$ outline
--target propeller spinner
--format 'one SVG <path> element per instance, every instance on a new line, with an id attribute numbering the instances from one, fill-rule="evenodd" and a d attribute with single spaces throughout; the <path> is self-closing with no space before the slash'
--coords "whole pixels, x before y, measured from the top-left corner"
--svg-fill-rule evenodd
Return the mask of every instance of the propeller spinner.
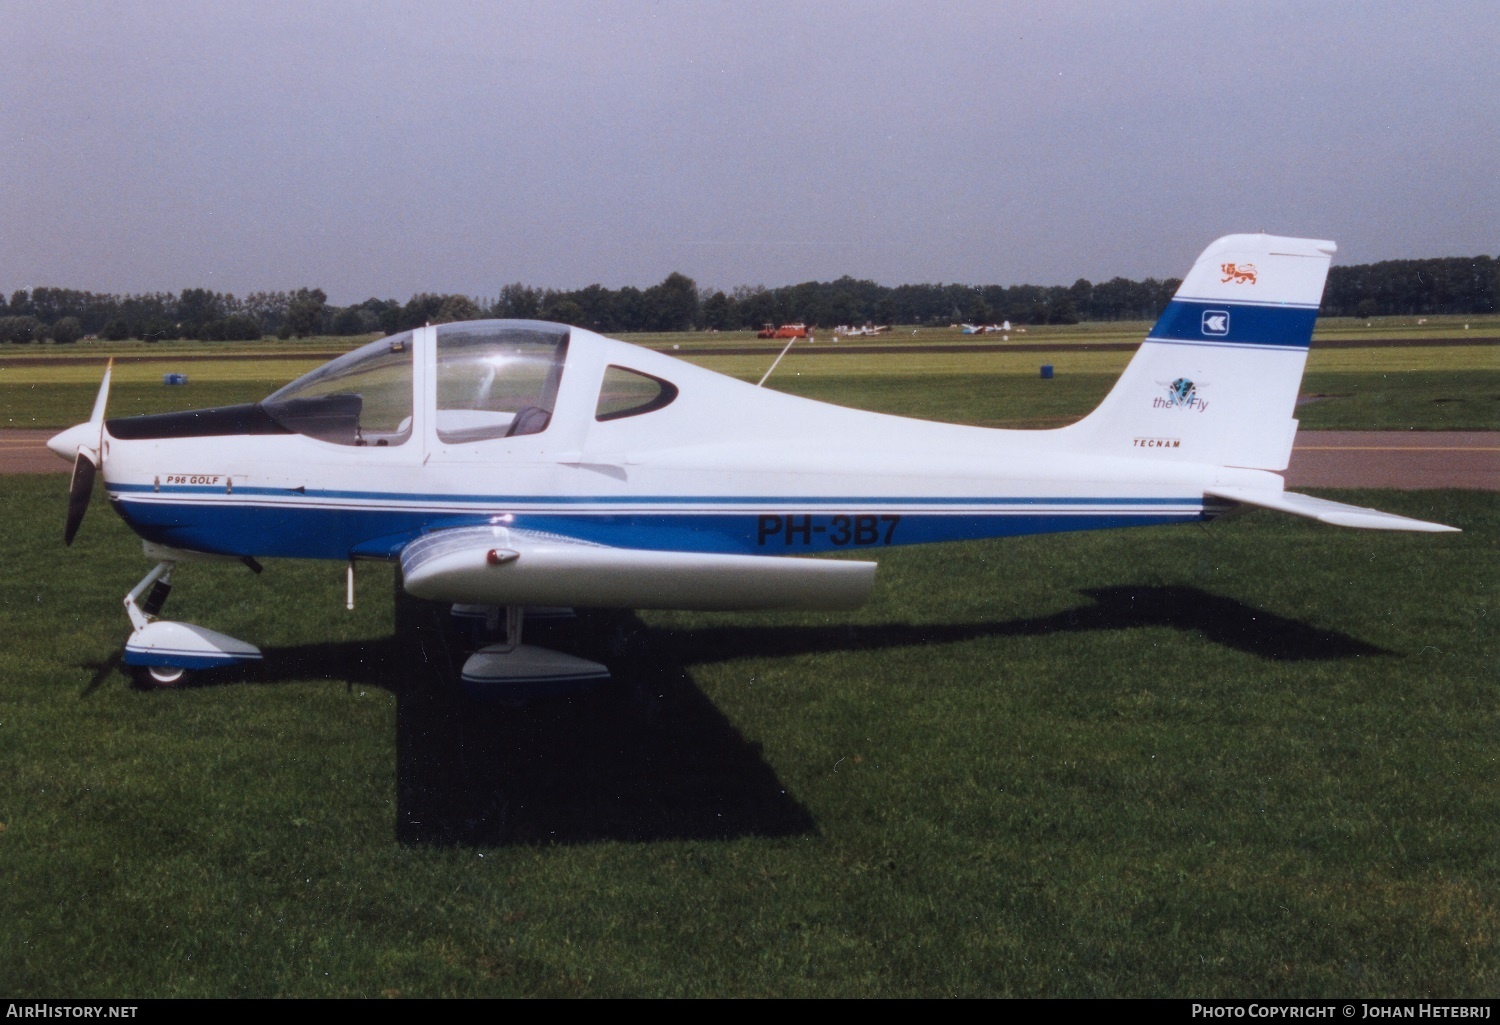
<path id="1" fill-rule="evenodd" d="M 102 464 L 104 416 L 112 370 L 112 359 L 106 369 L 89 421 L 69 428 L 52 437 L 47 443 L 49 449 L 59 456 L 73 461 L 73 470 L 70 483 L 65 530 L 65 544 L 71 545 L 87 510 L 92 493 L 95 477 Z"/>

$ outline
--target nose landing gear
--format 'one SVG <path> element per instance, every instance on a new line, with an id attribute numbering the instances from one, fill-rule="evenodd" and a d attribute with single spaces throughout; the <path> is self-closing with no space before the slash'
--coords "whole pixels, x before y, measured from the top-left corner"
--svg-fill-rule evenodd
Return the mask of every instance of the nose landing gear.
<path id="1" fill-rule="evenodd" d="M 259 661 L 263 655 L 254 645 L 196 625 L 156 619 L 171 590 L 171 575 L 176 562 L 167 560 L 159 563 L 127 594 L 123 603 L 134 630 L 125 645 L 123 663 L 128 666 L 137 685 L 149 689 L 180 687 L 189 681 L 195 672 L 216 667 Z"/>

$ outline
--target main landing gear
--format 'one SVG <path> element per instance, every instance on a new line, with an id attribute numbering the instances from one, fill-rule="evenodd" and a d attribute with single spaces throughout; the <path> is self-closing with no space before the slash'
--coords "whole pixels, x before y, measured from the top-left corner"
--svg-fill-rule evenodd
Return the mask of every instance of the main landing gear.
<path id="1" fill-rule="evenodd" d="M 604 665 L 569 654 L 521 643 L 523 625 L 572 618 L 571 609 L 454 605 L 451 613 L 455 627 L 479 647 L 465 660 L 459 677 L 463 690 L 470 697 L 481 701 L 522 702 L 529 698 L 558 696 L 574 693 L 609 681 L 610 673 Z M 504 638 L 487 644 L 483 641 L 499 636 Z"/>
<path id="2" fill-rule="evenodd" d="M 158 563 L 125 597 L 124 605 L 134 631 L 126 642 L 123 659 L 138 686 L 149 688 L 181 687 L 196 671 L 223 666 L 259 661 L 263 655 L 254 645 L 196 625 L 157 619 L 171 589 L 171 577 L 176 561 L 167 560 Z"/>

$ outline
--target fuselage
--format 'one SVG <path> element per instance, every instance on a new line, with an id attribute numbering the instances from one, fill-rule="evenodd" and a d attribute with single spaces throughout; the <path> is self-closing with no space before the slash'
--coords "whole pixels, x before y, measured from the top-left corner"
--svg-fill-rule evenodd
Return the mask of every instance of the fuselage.
<path id="1" fill-rule="evenodd" d="M 102 472 L 111 505 L 142 538 L 177 549 L 234 556 L 390 559 L 425 532 L 493 522 L 610 546 L 691 552 L 790 555 L 928 542 L 1200 520 L 1220 511 L 1202 493 L 1207 484 L 1280 487 L 1280 478 L 1261 470 L 1234 470 L 1204 462 L 1095 454 L 1071 432 L 993 430 L 894 417 L 817 402 L 740 382 L 656 352 L 583 331 L 521 321 L 425 328 L 370 346 L 364 371 L 354 359 L 344 376 L 268 400 L 269 421 L 253 408 L 106 421 Z M 545 332 L 564 332 L 550 367 L 532 371 L 544 411 L 500 397 L 512 364 L 505 331 Z M 345 423 L 347 401 L 365 421 Z M 485 349 L 485 324 L 499 341 Z"/>

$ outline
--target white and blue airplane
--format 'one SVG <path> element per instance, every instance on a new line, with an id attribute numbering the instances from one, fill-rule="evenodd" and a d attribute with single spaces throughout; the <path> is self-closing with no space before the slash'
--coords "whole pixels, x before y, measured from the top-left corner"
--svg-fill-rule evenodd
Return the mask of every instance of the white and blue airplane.
<path id="1" fill-rule="evenodd" d="M 1054 430 L 987 430 L 860 411 L 775 392 L 581 329 L 537 321 L 474 321 L 423 327 L 368 344 L 310 372 L 256 404 L 107 420 L 108 370 L 89 420 L 52 437 L 48 447 L 74 464 L 65 536 L 71 544 L 99 473 L 110 503 L 139 536 L 156 565 L 125 599 L 133 628 L 123 658 L 146 684 L 173 685 L 187 672 L 261 658 L 255 646 L 206 628 L 158 618 L 176 563 L 198 559 L 313 558 L 348 562 L 374 560 L 399 563 L 404 590 L 418 598 L 505 611 L 506 635 L 469 656 L 462 677 L 474 687 L 560 689 L 608 677 L 600 664 L 519 642 L 526 607 L 664 608 L 706 610 L 851 609 L 872 591 L 875 561 L 808 557 L 824 553 L 873 553 L 894 545 L 1210 520 L 1237 507 L 1260 507 L 1347 527 L 1428 531 L 1454 528 L 1289 492 L 1282 485 L 1298 424 L 1293 413 L 1334 243 L 1261 235 L 1231 235 L 1207 247 L 1105 400 L 1080 422 Z"/>

